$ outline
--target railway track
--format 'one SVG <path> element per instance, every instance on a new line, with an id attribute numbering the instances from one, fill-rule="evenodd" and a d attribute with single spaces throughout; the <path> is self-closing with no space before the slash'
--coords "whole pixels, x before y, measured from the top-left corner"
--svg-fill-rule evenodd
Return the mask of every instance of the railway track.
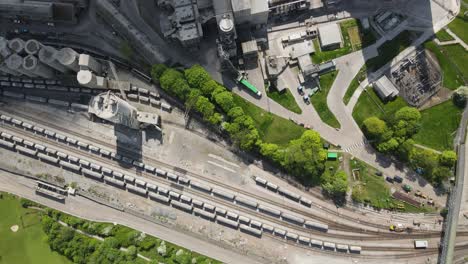
<path id="1" fill-rule="evenodd" d="M 240 193 L 245 195 L 267 203 L 276 205 L 277 206 L 302 215 L 306 216 L 311 219 L 326 223 L 335 230 L 350 232 L 357 232 L 369 235 L 374 235 L 381 238 L 384 237 L 390 239 L 402 238 L 402 234 L 398 234 L 372 231 L 354 227 L 349 227 L 343 228 L 342 225 L 336 223 L 326 218 L 311 214 L 291 206 L 284 205 L 266 198 L 232 187 L 228 185 L 195 173 L 186 171 L 185 174 L 212 184 L 219 186 L 237 193 Z M 79 138 L 85 139 L 90 142 L 94 142 L 98 144 L 109 148 L 114 149 L 114 145 L 99 140 L 53 124 L 51 123 L 13 110 L 6 113 L 8 115 L 14 115 L 32 121 L 36 123 L 45 125 L 56 130 L 62 131 L 68 134 L 73 135 Z M 440 236 L 440 232 L 424 232 L 416 231 L 408 235 L 412 238 L 417 238 L 436 237 Z M 182 169 L 164 162 L 150 158 L 146 158 L 152 164 L 156 164 L 163 166 L 172 170 L 180 172 Z M 338 214 L 334 211 L 320 206 L 320 208 L 338 217 L 353 221 L 356 220 L 353 218 L 342 214 Z M 370 226 L 386 230 L 389 227 L 368 222 L 360 221 L 361 224 Z M 124 147 L 123 150 L 130 155 L 136 155 L 129 147 Z"/>

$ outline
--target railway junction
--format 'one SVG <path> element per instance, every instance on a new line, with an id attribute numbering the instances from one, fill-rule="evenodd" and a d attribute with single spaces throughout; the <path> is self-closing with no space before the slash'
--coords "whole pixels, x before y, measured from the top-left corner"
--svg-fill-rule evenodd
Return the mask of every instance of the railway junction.
<path id="1" fill-rule="evenodd" d="M 320 188 L 306 188 L 254 154 L 239 150 L 221 127 L 210 125 L 205 118 L 168 92 L 148 71 L 148 64 L 167 63 L 181 71 L 196 62 L 202 64 L 221 83 L 233 89 L 239 97 L 273 113 L 320 132 L 327 145 L 330 160 L 335 160 L 338 167 L 345 170 L 354 158 L 367 162 L 385 176 L 402 176 L 410 189 L 416 187 L 430 195 L 433 208 L 445 208 L 447 196 L 438 194 L 430 184 L 420 185 L 407 179 L 421 177 L 403 169 L 379 164 L 362 133 L 341 100 L 324 98 L 342 126 L 335 129 L 324 123 L 309 104 L 320 85 L 318 76 L 337 71 L 337 77 L 330 89 L 342 94 L 366 60 L 375 56 L 382 39 L 364 50 L 357 50 L 344 56 L 318 63 L 309 53 L 344 48 L 346 40 L 336 36 L 344 29 L 332 21 L 374 15 L 383 40 L 412 27 L 420 31 L 415 42 L 424 41 L 434 33 L 426 26 L 411 22 L 429 19 L 381 11 L 371 3 L 359 12 L 336 12 L 333 18 L 327 13 L 348 5 L 326 1 L 157 1 L 153 3 L 161 20 L 171 22 L 161 34 L 153 32 L 139 1 L 90 0 L 89 5 L 63 3 L 62 8 L 74 8 L 78 20 L 67 26 L 54 19 L 26 24 L 27 19 L 0 18 L 22 27 L 17 32 L 2 28 L 0 43 L 0 190 L 85 219 L 121 224 L 227 263 L 315 263 L 327 261 L 334 263 L 434 263 L 463 263 L 468 251 L 468 229 L 462 212 L 449 204 L 449 219 L 456 217 L 460 225 L 445 222 L 439 213 L 408 213 L 374 209 L 355 204 L 349 199 L 339 206 L 324 196 Z M 391 69 L 386 74 L 404 90 L 404 97 L 417 106 L 439 91 L 442 80 L 437 64 L 430 55 L 418 50 L 404 50 L 397 59 L 368 76 L 366 81 L 376 79 L 384 67 Z M 286 112 L 267 96 L 264 81 L 273 83 L 279 91 L 303 85 L 308 95 L 292 95 L 304 114 L 296 115 Z M 433 18 L 445 17 L 434 28 L 445 26 L 452 18 L 452 1 L 433 1 L 429 5 L 438 12 Z M 266 31 L 267 40 L 250 41 L 242 30 L 246 23 L 256 23 L 256 33 Z M 249 60 L 263 45 L 269 46 L 268 56 Z M 457 181 L 455 199 L 467 196 L 462 184 Z M 292 14 L 310 14 L 303 24 L 291 19 Z M 215 41 L 205 29 L 213 22 L 218 30 Z M 97 29 L 87 40 L 79 41 L 91 27 Z M 241 44 L 244 54 L 237 56 L 236 42 Z M 122 53 L 136 48 L 140 50 L 123 58 Z M 459 161 L 458 173 L 464 173 L 464 160 Z M 324 29 L 333 29 L 335 36 L 327 36 Z M 456 137 L 465 138 L 465 130 L 461 128 Z M 271 68 L 267 78 L 260 73 L 266 68 Z M 66 33 L 68 27 L 76 29 L 74 34 Z M 461 124 L 466 127 L 466 109 Z M 306 28 L 305 35 L 293 33 Z M 201 60 L 199 52 L 210 54 Z M 325 170 L 337 170 L 328 164 Z M 209 46 L 203 38 L 213 40 Z"/>

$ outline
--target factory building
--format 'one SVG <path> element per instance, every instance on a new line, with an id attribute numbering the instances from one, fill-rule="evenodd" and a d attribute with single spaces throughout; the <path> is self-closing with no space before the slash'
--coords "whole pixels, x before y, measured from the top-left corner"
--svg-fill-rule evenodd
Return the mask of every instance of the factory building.
<path id="1" fill-rule="evenodd" d="M 77 52 L 70 48 L 62 48 L 57 52 L 55 53 L 55 57 L 58 62 L 70 70 L 77 72 L 80 70 L 78 62 L 79 60 L 79 55 Z"/>
<path id="2" fill-rule="evenodd" d="M 267 0 L 232 0 L 231 2 L 235 20 L 237 24 L 249 24 L 253 26 L 257 26 L 264 25 L 267 23 L 269 11 L 269 5 Z"/>
<path id="3" fill-rule="evenodd" d="M 376 92 L 383 102 L 384 101 L 388 101 L 394 99 L 399 93 L 398 89 L 395 86 L 388 78 L 385 74 L 379 79 L 373 83 L 373 87 Z"/>
<path id="4" fill-rule="evenodd" d="M 331 24 L 327 24 L 319 26 L 318 29 L 319 38 L 320 42 L 320 46 L 322 50 L 331 50 L 336 49 L 341 47 L 342 43 L 341 31 L 340 27 L 338 23 L 329 23 Z"/>
<path id="5" fill-rule="evenodd" d="M 62 73 L 66 73 L 70 70 L 65 66 L 60 63 L 56 60 L 56 53 L 58 52 L 55 48 L 48 46 L 42 46 L 42 47 L 39 51 L 38 56 L 40 61 L 45 64 L 49 66 Z"/>
<path id="6" fill-rule="evenodd" d="M 21 19 L 30 21 L 51 22 L 62 22 L 75 23 L 77 22 L 76 17 L 79 11 L 87 7 L 88 3 L 88 0 L 30 0 L 2 0 L 0 3 L 0 16 L 10 19 Z"/>
<path id="7" fill-rule="evenodd" d="M 12 54 L 5 60 L 6 65 L 10 71 L 17 72 L 25 75 L 29 77 L 36 77 L 38 76 L 29 71 L 23 68 L 23 57 L 17 54 Z"/>
<path id="8" fill-rule="evenodd" d="M 54 76 L 54 72 L 52 68 L 51 68 L 39 61 L 36 57 L 32 55 L 27 55 L 23 60 L 23 65 L 22 65 L 24 69 L 25 70 L 37 76 L 44 78 L 51 78 Z"/>
<path id="9" fill-rule="evenodd" d="M 91 71 L 96 74 L 100 75 L 102 72 L 102 65 L 95 59 L 91 56 L 87 54 L 80 54 L 79 57 L 79 66 L 81 70 L 87 70 Z"/>
<path id="10" fill-rule="evenodd" d="M 80 70 L 77 74 L 77 80 L 80 85 L 85 86 L 91 88 L 100 88 L 105 89 L 108 87 L 106 78 L 99 76 L 97 76 L 92 72 L 88 70 Z"/>

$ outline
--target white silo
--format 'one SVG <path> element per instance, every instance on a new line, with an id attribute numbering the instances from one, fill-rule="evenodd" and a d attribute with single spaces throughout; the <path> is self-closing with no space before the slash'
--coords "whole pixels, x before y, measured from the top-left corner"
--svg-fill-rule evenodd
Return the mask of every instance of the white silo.
<path id="1" fill-rule="evenodd" d="M 30 77 L 37 77 L 37 76 L 29 71 L 25 70 L 22 65 L 23 65 L 23 57 L 22 57 L 17 54 L 13 54 L 7 58 L 5 62 L 7 66 L 9 69 L 20 73 Z"/>
<path id="2" fill-rule="evenodd" d="M 55 54 L 58 61 L 69 69 L 74 71 L 77 72 L 80 70 L 78 65 L 79 55 L 77 52 L 70 48 L 62 48 Z"/>
<path id="3" fill-rule="evenodd" d="M 54 77 L 54 72 L 51 68 L 44 64 L 39 61 L 36 57 L 32 55 L 27 55 L 23 60 L 23 68 L 28 71 L 31 72 L 36 75 L 45 78 L 49 78 L 49 79 Z"/>
<path id="4" fill-rule="evenodd" d="M 92 88 L 107 88 L 107 79 L 104 78 L 100 76 L 97 76 L 92 72 L 88 70 L 80 70 L 77 74 L 77 81 L 78 81 L 80 85 Z"/>
<path id="5" fill-rule="evenodd" d="M 113 94 L 108 91 L 108 92 L 100 94 L 92 98 L 89 105 L 88 111 L 93 114 L 100 118 L 104 119 L 116 124 L 120 124 L 134 129 L 139 129 L 140 123 L 137 118 L 138 113 L 136 108 L 132 106 L 127 102 Z"/>
<path id="6" fill-rule="evenodd" d="M 16 38 L 9 41 L 8 46 L 12 51 L 19 54 L 23 52 L 25 45 L 25 41 L 19 38 Z"/>
<path id="7" fill-rule="evenodd" d="M 0 71 L 8 74 L 16 76 L 20 76 L 22 74 L 18 72 L 10 69 L 6 64 L 5 61 L 2 61 L 0 64 Z"/>
<path id="8" fill-rule="evenodd" d="M 25 45 L 25 49 L 26 53 L 30 55 L 34 55 L 38 53 L 42 46 L 42 44 L 38 42 L 38 41 L 34 39 L 29 39 L 31 40 L 26 41 Z"/>
<path id="9" fill-rule="evenodd" d="M 102 68 L 101 64 L 94 58 L 91 56 L 87 54 L 80 54 L 79 61 L 79 65 L 81 70 L 89 70 L 99 75 L 100 73 L 101 75 Z"/>
<path id="10" fill-rule="evenodd" d="M 12 54 L 12 52 L 8 46 L 8 40 L 2 37 L 0 37 L 0 55 L 4 60 Z"/>
<path id="11" fill-rule="evenodd" d="M 54 48 L 49 46 L 41 46 L 43 47 L 39 50 L 38 57 L 40 61 L 49 66 L 60 72 L 64 73 L 68 71 L 69 71 L 69 69 L 63 65 L 58 62 L 55 55 L 58 51 Z"/>

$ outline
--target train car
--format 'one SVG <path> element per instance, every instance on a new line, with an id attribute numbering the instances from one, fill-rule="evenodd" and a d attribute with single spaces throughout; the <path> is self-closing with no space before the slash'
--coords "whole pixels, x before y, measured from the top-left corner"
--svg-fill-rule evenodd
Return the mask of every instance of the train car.
<path id="1" fill-rule="evenodd" d="M 84 142 L 78 141 L 77 144 L 80 148 L 84 149 L 88 149 L 89 144 L 88 144 Z"/>
<path id="2" fill-rule="evenodd" d="M 239 227 L 241 231 L 242 232 L 247 233 L 247 234 L 255 236 L 259 238 L 262 236 L 262 231 L 255 229 L 243 224 L 242 223 Z"/>
<path id="3" fill-rule="evenodd" d="M 57 164 L 58 163 L 58 159 L 47 155 L 42 153 L 37 153 L 37 157 L 42 161 L 48 162 L 53 164 Z"/>
<path id="4" fill-rule="evenodd" d="M 148 193 L 149 192 L 145 189 L 138 187 L 137 187 L 133 185 L 126 185 L 127 190 L 130 192 L 146 197 Z"/>
<path id="5" fill-rule="evenodd" d="M 47 98 L 42 97 L 38 96 L 26 95 L 26 100 L 29 100 L 35 102 L 41 103 L 45 103 L 47 102 Z"/>
<path id="6" fill-rule="evenodd" d="M 226 217 L 229 219 L 236 221 L 238 221 L 239 215 L 236 213 L 229 211 L 226 213 Z"/>
<path id="7" fill-rule="evenodd" d="M 195 215 L 210 221 L 215 221 L 216 217 L 216 215 L 212 213 L 208 212 L 205 211 L 198 208 L 194 208 L 193 211 Z"/>
<path id="8" fill-rule="evenodd" d="M 160 176 L 164 176 L 165 177 L 167 173 L 165 170 L 160 169 L 156 169 L 156 174 Z"/>
<path id="9" fill-rule="evenodd" d="M 215 212 L 216 207 L 210 204 L 206 203 L 204 203 L 203 207 L 205 211 L 214 212 Z"/>
<path id="10" fill-rule="evenodd" d="M 140 94 L 139 98 L 140 102 L 148 104 L 150 102 L 150 98 L 145 96 L 141 96 Z"/>
<path id="11" fill-rule="evenodd" d="M 150 103 L 154 108 L 154 106 L 159 107 L 161 104 L 162 103 L 158 100 L 150 98 L 152 99 L 150 99 Z"/>
<path id="12" fill-rule="evenodd" d="M 33 125 L 29 123 L 25 122 L 23 122 L 22 125 L 23 128 L 28 129 L 32 129 L 33 127 Z"/>
<path id="13" fill-rule="evenodd" d="M 127 175 L 123 175 L 125 176 L 123 177 L 125 182 L 128 183 L 134 184 L 135 182 L 135 178 L 131 176 Z"/>
<path id="14" fill-rule="evenodd" d="M 239 215 L 238 221 L 241 223 L 248 225 L 250 224 L 251 219 L 247 217 L 241 215 L 240 217 Z"/>
<path id="15" fill-rule="evenodd" d="M 169 204 L 170 202 L 170 198 L 151 192 L 149 192 L 149 195 L 150 199 L 164 204 Z"/>
<path id="16" fill-rule="evenodd" d="M 172 199 L 179 200 L 180 198 L 180 194 L 171 190 L 170 192 L 169 190 L 169 195 L 171 198 Z"/>
<path id="17" fill-rule="evenodd" d="M 102 174 L 88 169 L 82 168 L 81 171 L 85 176 L 93 178 L 98 180 L 102 180 L 103 176 Z"/>
<path id="18" fill-rule="evenodd" d="M 124 177 L 124 175 L 123 174 L 119 172 L 113 171 L 112 173 L 114 177 L 114 178 L 119 179 L 123 179 Z"/>
<path id="19" fill-rule="evenodd" d="M 25 146 L 32 148 L 34 148 L 34 144 L 36 143 L 26 140 L 24 140 L 23 143 Z"/>
<path id="20" fill-rule="evenodd" d="M 111 177 L 107 176 L 104 176 L 104 179 L 107 184 L 113 185 L 120 188 L 124 189 L 126 184 L 122 181 L 120 181 Z"/>
<path id="21" fill-rule="evenodd" d="M 172 200 L 171 201 L 172 208 L 173 207 L 183 211 L 190 213 L 192 213 L 193 209 L 194 208 L 190 205 L 184 204 L 184 203 Z"/>
<path id="22" fill-rule="evenodd" d="M 56 156 L 57 150 L 53 149 L 49 147 L 46 147 L 45 152 L 51 155 Z"/>
<path id="23" fill-rule="evenodd" d="M 57 152 L 56 154 L 59 158 L 64 159 L 68 159 L 68 154 L 58 151 Z"/>
<path id="24" fill-rule="evenodd" d="M 181 195 L 180 197 L 180 201 L 187 204 L 191 204 L 192 200 L 192 198 L 185 195 Z"/>
<path id="25" fill-rule="evenodd" d="M 274 227 L 266 224 L 263 224 L 262 227 L 262 231 L 265 232 L 272 234 L 273 234 L 274 230 Z"/>
<path id="26" fill-rule="evenodd" d="M 311 246 L 314 247 L 319 248 L 321 249 L 323 245 L 323 242 L 321 241 L 312 239 L 311 242 Z"/>
<path id="27" fill-rule="evenodd" d="M 1 132 L 1 136 L 6 139 L 12 139 L 13 137 L 14 136 L 10 134 L 5 132 Z"/>
<path id="28" fill-rule="evenodd" d="M 65 141 L 66 140 L 66 136 L 58 133 L 56 133 L 55 136 L 56 139 L 61 141 Z"/>
<path id="29" fill-rule="evenodd" d="M 132 163 L 132 165 L 140 169 L 144 169 L 144 163 L 134 160 Z"/>
<path id="30" fill-rule="evenodd" d="M 157 192 L 157 188 L 158 188 L 156 185 L 149 183 L 148 182 L 146 186 L 148 190 L 155 192 Z"/>
<path id="31" fill-rule="evenodd" d="M 127 98 L 134 101 L 138 101 L 138 96 L 139 95 L 135 94 L 128 93 L 127 96 Z"/>
<path id="32" fill-rule="evenodd" d="M 44 128 L 34 125 L 33 128 L 33 129 L 36 133 L 43 134 L 45 130 Z"/>
<path id="33" fill-rule="evenodd" d="M 12 117 L 2 114 L 1 116 L 0 114 L 0 119 L 7 122 L 11 122 L 12 118 Z"/>
<path id="34" fill-rule="evenodd" d="M 24 147 L 17 145 L 16 144 L 15 149 L 22 154 L 32 156 L 36 156 L 37 152 L 38 151 L 34 150 Z"/>
<path id="35" fill-rule="evenodd" d="M 192 199 L 192 204 L 193 206 L 198 208 L 203 209 L 203 205 L 204 205 L 203 201 L 198 200 L 194 199 Z"/>
<path id="36" fill-rule="evenodd" d="M 151 173 L 154 173 L 156 169 L 155 167 L 145 164 L 144 167 L 145 170 Z"/>
<path id="37" fill-rule="evenodd" d="M 296 234 L 291 232 L 287 232 L 286 237 L 286 239 L 290 241 L 297 242 L 299 236 Z"/>
<path id="38" fill-rule="evenodd" d="M 106 167 L 102 167 L 101 170 L 104 174 L 111 175 L 112 175 L 113 170 Z"/>
<path id="39" fill-rule="evenodd" d="M 13 149 L 15 145 L 14 143 L 9 142 L 2 139 L 0 139 L 0 145 L 7 148 Z"/>
<path id="40" fill-rule="evenodd" d="M 49 97 L 48 102 L 48 103 L 54 105 L 64 107 L 69 107 L 70 105 L 70 103 L 69 102 L 55 99 L 50 99 Z"/>
<path id="41" fill-rule="evenodd" d="M 349 249 L 350 253 L 359 254 L 361 253 L 361 247 L 359 246 L 350 246 Z"/>
<path id="42" fill-rule="evenodd" d="M 122 159 L 122 161 L 130 165 L 133 165 L 133 159 L 131 159 L 125 156 L 123 156 Z"/>
<path id="43" fill-rule="evenodd" d="M 311 207 L 312 203 L 312 201 L 306 198 L 302 197 L 300 199 L 300 203 L 305 206 L 310 207 Z"/>
<path id="44" fill-rule="evenodd" d="M 274 228 L 274 235 L 284 238 L 286 235 L 286 231 L 278 228 Z"/>
<path id="45" fill-rule="evenodd" d="M 167 172 L 167 175 L 166 175 L 168 179 L 174 182 L 177 182 L 178 180 L 178 175 L 175 174 L 170 172 Z"/>
<path id="46" fill-rule="evenodd" d="M 22 93 L 18 93 L 6 91 L 3 91 L 3 95 L 6 97 L 10 97 L 18 99 L 24 99 L 24 94 Z"/>
<path id="47" fill-rule="evenodd" d="M 81 169 L 82 168 L 74 164 L 72 164 L 68 162 L 61 160 L 60 162 L 59 160 L 59 165 L 62 166 L 62 167 L 75 172 L 80 172 Z"/>
<path id="48" fill-rule="evenodd" d="M 252 201 L 248 199 L 237 196 L 235 198 L 236 204 L 241 205 L 245 207 L 248 207 L 252 209 L 257 209 L 258 205 L 258 203 L 254 201 Z"/>
<path id="49" fill-rule="evenodd" d="M 300 196 L 300 195 L 294 193 L 288 190 L 283 188 L 279 188 L 278 191 L 280 194 L 290 199 L 295 201 L 299 201 L 301 197 Z"/>
<path id="50" fill-rule="evenodd" d="M 142 188 L 146 188 L 146 184 L 148 184 L 144 181 L 139 179 L 135 179 L 135 184 L 140 187 Z"/>
<path id="51" fill-rule="evenodd" d="M 336 247 L 335 243 L 328 242 L 324 242 L 323 244 L 323 248 L 327 250 L 335 251 Z"/>
<path id="52" fill-rule="evenodd" d="M 417 249 L 426 249 L 428 246 L 428 241 L 426 240 L 414 240 L 414 248 Z"/>
<path id="53" fill-rule="evenodd" d="M 340 244 L 336 244 L 336 250 L 339 252 L 347 253 L 349 248 L 349 246 L 348 245 Z"/>
<path id="54" fill-rule="evenodd" d="M 211 193 L 212 189 L 212 188 L 208 186 L 198 182 L 191 181 L 190 184 L 190 186 L 194 189 L 195 189 L 206 192 L 207 193 Z"/>
<path id="55" fill-rule="evenodd" d="M 158 187 L 158 193 L 163 194 L 161 195 L 169 196 L 169 190 L 166 189 L 162 187 Z"/>
<path id="56" fill-rule="evenodd" d="M 88 148 L 90 151 L 97 153 L 99 153 L 100 149 L 100 148 L 93 145 L 89 145 Z"/>
<path id="57" fill-rule="evenodd" d="M 219 215 L 225 217 L 227 213 L 227 209 L 226 211 L 225 209 L 218 207 L 215 208 L 216 215 Z"/>
<path id="58" fill-rule="evenodd" d="M 285 221 L 295 224 L 299 225 L 303 225 L 305 221 L 303 218 L 297 217 L 289 214 L 283 213 L 282 212 L 281 218 Z"/>
<path id="59" fill-rule="evenodd" d="M 216 218 L 216 222 L 219 224 L 232 228 L 237 230 L 239 227 L 239 223 L 228 219 L 223 217 L 217 216 Z"/>
<path id="60" fill-rule="evenodd" d="M 279 187 L 277 185 L 270 182 L 266 182 L 268 183 L 266 185 L 268 189 L 275 192 L 277 191 Z"/>
<path id="61" fill-rule="evenodd" d="M 107 150 L 103 149 L 100 149 L 99 152 L 102 156 L 110 157 L 111 152 Z"/>
<path id="62" fill-rule="evenodd" d="M 233 194 L 227 193 L 227 192 L 215 189 L 212 189 L 212 191 L 213 195 L 226 200 L 233 201 L 235 197 Z"/>
<path id="63" fill-rule="evenodd" d="M 264 225 L 260 222 L 255 220 L 251 220 L 250 225 L 252 227 L 260 230 L 262 229 L 262 225 Z"/>
<path id="64" fill-rule="evenodd" d="M 310 244 L 310 238 L 302 236 L 299 236 L 298 240 L 300 244 L 309 246 Z"/>
<path id="65" fill-rule="evenodd" d="M 66 138 L 66 142 L 72 145 L 76 145 L 78 141 L 75 139 L 68 137 Z"/>
<path id="66" fill-rule="evenodd" d="M 266 186 L 267 182 L 268 181 L 264 179 L 259 177 L 255 177 L 256 184 L 263 186 Z"/>
<path id="67" fill-rule="evenodd" d="M 71 155 L 68 155 L 68 159 L 70 162 L 79 163 L 79 158 Z"/>
<path id="68" fill-rule="evenodd" d="M 324 232 L 327 232 L 328 230 L 328 225 L 314 222 L 309 220 L 306 220 L 304 224 L 306 228 L 313 229 Z"/>
<path id="69" fill-rule="evenodd" d="M 91 163 L 90 162 L 86 160 L 81 158 L 79 161 L 79 163 L 80 165 L 85 167 L 89 167 Z"/>
<path id="70" fill-rule="evenodd" d="M 190 179 L 187 178 L 182 176 L 179 176 L 178 181 L 179 183 L 187 186 L 190 184 Z"/>
<path id="71" fill-rule="evenodd" d="M 101 171 L 101 168 L 103 168 L 99 165 L 94 163 L 90 163 L 90 168 L 96 171 Z"/>
<path id="72" fill-rule="evenodd" d="M 11 139 L 17 143 L 22 144 L 24 140 L 25 139 L 16 136 L 12 136 L 12 138 Z"/>

